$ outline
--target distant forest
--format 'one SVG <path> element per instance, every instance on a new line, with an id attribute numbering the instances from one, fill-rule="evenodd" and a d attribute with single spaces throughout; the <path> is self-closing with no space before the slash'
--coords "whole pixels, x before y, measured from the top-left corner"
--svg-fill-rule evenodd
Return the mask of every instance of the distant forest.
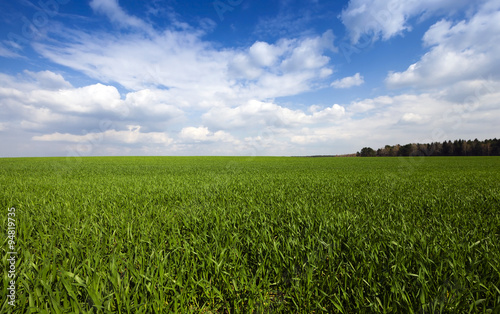
<path id="1" fill-rule="evenodd" d="M 415 143 L 403 145 L 395 145 L 393 146 L 387 145 L 383 148 L 375 150 L 369 147 L 364 147 L 361 151 L 356 153 L 356 156 L 365 157 L 380 157 L 403 156 L 500 156 L 500 141 L 495 138 L 482 141 L 476 140 L 460 140 L 440 142 L 435 142 L 428 144 L 421 144 Z"/>

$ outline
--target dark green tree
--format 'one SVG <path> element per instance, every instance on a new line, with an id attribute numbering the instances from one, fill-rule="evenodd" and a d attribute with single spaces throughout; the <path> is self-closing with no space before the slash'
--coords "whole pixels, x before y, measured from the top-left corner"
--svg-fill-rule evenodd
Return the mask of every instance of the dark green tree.
<path id="1" fill-rule="evenodd" d="M 412 144 L 408 144 L 401 146 L 398 153 L 399 156 L 410 156 L 410 155 L 412 151 Z"/>
<path id="2" fill-rule="evenodd" d="M 370 147 L 365 147 L 361 149 L 360 157 L 375 157 L 377 152 Z"/>
<path id="3" fill-rule="evenodd" d="M 438 142 L 434 142 L 426 144 L 416 143 L 401 145 L 398 144 L 393 146 L 387 145 L 383 148 L 376 149 L 376 151 L 369 147 L 364 147 L 361 152 L 357 152 L 356 156 L 368 157 L 377 156 L 462 156 L 500 156 L 500 140 L 496 139 L 497 138 L 480 141 L 477 138 L 473 140 L 464 140 L 460 139 L 453 142 L 449 140 L 442 143 Z"/>

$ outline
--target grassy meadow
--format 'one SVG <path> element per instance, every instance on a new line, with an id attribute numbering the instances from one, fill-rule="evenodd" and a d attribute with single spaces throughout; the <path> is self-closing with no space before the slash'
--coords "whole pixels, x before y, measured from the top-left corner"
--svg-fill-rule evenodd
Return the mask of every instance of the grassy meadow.
<path id="1" fill-rule="evenodd" d="M 85 158 L 0 158 L 0 196 L 2 231 L 2 295 L 7 295 L 8 277 L 7 213 L 9 208 L 16 207 L 16 303 L 12 307 L 3 296 L 0 307 L 1 313 L 109 313 L 360 313 L 494 313 L 500 310 L 500 157 L 310 158 L 274 157 L 93 157 Z"/>

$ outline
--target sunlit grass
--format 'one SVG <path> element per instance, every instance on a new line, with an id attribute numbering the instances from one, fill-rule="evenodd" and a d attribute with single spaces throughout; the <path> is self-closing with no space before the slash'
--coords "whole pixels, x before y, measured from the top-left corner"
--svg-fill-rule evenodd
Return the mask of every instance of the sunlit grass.
<path id="1" fill-rule="evenodd" d="M 83 312 L 117 312 L 130 313 L 179 312 L 207 313 L 336 312 L 342 313 L 365 312 L 420 313 L 495 312 L 500 308 L 500 158 L 303 158 L 163 157 L 0 159 L 0 203 L 4 214 L 0 216 L 6 233 L 7 208 L 14 206 L 17 210 L 17 301 L 14 310 L 3 299 L 1 311 L 44 313 Z M 7 265 L 5 240 L 2 246 L 2 264 Z M 3 274 L 3 292 L 7 287 L 7 274 Z"/>

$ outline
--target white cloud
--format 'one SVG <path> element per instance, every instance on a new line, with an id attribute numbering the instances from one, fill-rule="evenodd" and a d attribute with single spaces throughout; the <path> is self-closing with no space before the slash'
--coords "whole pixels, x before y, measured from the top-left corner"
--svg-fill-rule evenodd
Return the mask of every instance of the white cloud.
<path id="1" fill-rule="evenodd" d="M 255 63 L 259 66 L 263 66 L 268 67 L 274 65 L 277 60 L 285 50 L 286 47 L 282 46 L 284 45 L 278 46 L 269 44 L 265 42 L 257 41 L 249 48 L 249 55 Z"/>
<path id="2" fill-rule="evenodd" d="M 357 43 L 362 35 L 373 36 L 372 40 L 376 40 L 380 38 L 386 40 L 394 36 L 403 34 L 406 31 L 411 31 L 412 26 L 408 24 L 408 20 L 415 17 L 426 18 L 436 14 L 452 14 L 467 5 L 471 5 L 469 0 L 413 0 L 409 1 L 391 0 L 350 0 L 348 5 L 339 16 L 349 33 L 353 43 Z"/>
<path id="3" fill-rule="evenodd" d="M 73 29 L 55 29 L 51 31 L 52 41 L 34 43 L 35 50 L 45 57 L 56 63 L 72 68 L 104 83 L 109 84 L 116 82 L 128 89 L 134 91 L 159 88 L 167 90 L 171 99 L 176 99 L 185 106 L 194 107 L 205 107 L 238 101 L 244 101 L 257 98 L 262 99 L 292 95 L 314 89 L 318 82 L 331 74 L 330 58 L 327 53 L 336 51 L 333 32 L 327 31 L 321 35 L 305 37 L 298 39 L 281 39 L 273 43 L 258 41 L 243 49 L 225 48 L 218 48 L 212 43 L 203 40 L 203 32 L 192 28 L 144 31 L 139 28 L 130 33 L 110 32 L 106 33 L 92 32 L 88 33 Z M 114 12 L 115 1 L 107 0 L 99 3 L 107 5 L 99 9 Z M 66 38 L 59 42 L 57 38 Z"/>
<path id="4" fill-rule="evenodd" d="M 385 96 L 381 96 L 373 99 L 365 99 L 360 101 L 352 102 L 349 107 L 349 111 L 356 114 L 361 113 L 367 112 L 371 110 L 375 109 L 381 106 L 385 106 L 393 103 L 393 99 L 391 97 Z"/>
<path id="5" fill-rule="evenodd" d="M 0 45 L 0 57 L 13 58 L 19 58 L 22 56 L 18 54 L 18 53 L 11 50 L 6 47 L 1 42 Z"/>
<path id="6" fill-rule="evenodd" d="M 364 77 L 359 74 L 361 73 L 357 73 L 353 76 L 347 77 L 339 80 L 335 80 L 335 81 L 331 83 L 331 86 L 335 88 L 342 88 L 340 89 L 349 88 L 355 86 L 359 86 L 363 84 L 364 82 Z"/>
<path id="7" fill-rule="evenodd" d="M 238 141 L 230 134 L 226 132 L 221 130 L 214 132 L 209 131 L 208 127 L 187 127 L 183 128 L 179 134 L 180 139 L 187 143 L 198 142 L 217 142 L 217 141 L 238 143 Z"/>
<path id="8" fill-rule="evenodd" d="M 259 67 L 254 64 L 247 54 L 243 53 L 235 55 L 231 61 L 228 65 L 229 75 L 235 78 L 242 79 L 247 79 L 251 80 L 256 79 L 262 74 L 263 70 Z"/>
<path id="9" fill-rule="evenodd" d="M 244 128 L 256 131 L 264 127 L 283 128 L 291 128 L 303 125 L 330 123 L 337 121 L 345 115 L 345 108 L 337 104 L 320 110 L 320 106 L 314 106 L 311 114 L 307 114 L 301 110 L 294 110 L 280 106 L 271 102 L 264 102 L 256 100 L 251 100 L 244 104 L 233 108 L 228 108 L 220 107 L 214 108 L 203 114 L 202 118 L 205 124 L 220 129 L 240 129 Z"/>
<path id="10" fill-rule="evenodd" d="M 324 120 L 325 121 L 333 122 L 333 121 L 337 120 L 345 115 L 345 109 L 344 107 L 337 104 L 334 104 L 333 106 L 325 108 L 325 109 L 318 111 L 314 112 L 311 118 L 311 123 L 320 122 Z"/>
<path id="11" fill-rule="evenodd" d="M 289 109 L 270 102 L 252 101 L 233 108 L 213 108 L 202 116 L 204 125 L 215 129 L 228 130 L 235 134 L 247 134 L 245 142 L 262 154 L 273 152 L 279 155 L 307 154 L 313 151 L 319 154 L 354 152 L 368 141 L 375 147 L 382 147 L 387 144 L 440 141 L 462 137 L 471 137 L 486 138 L 495 130 L 499 130 L 496 123 L 486 119 L 481 124 L 480 120 L 486 114 L 495 111 L 500 112 L 500 108 L 495 97 L 500 95 L 496 86 L 500 83 L 485 81 L 475 82 L 436 92 L 417 94 L 405 94 L 364 99 L 344 106 L 336 105 L 329 107 L 312 106 L 306 111 Z M 451 97 L 455 89 L 467 89 L 474 98 L 473 104 L 463 98 L 454 101 Z M 476 93 L 482 85 L 480 94 Z"/>
<path id="12" fill-rule="evenodd" d="M 50 142 L 56 141 L 61 142 L 86 143 L 93 144 L 105 141 L 130 144 L 139 144 L 143 145 L 154 144 L 161 144 L 168 145 L 174 141 L 166 134 L 161 132 L 152 132 L 146 133 L 140 132 L 141 126 L 135 125 L 129 125 L 127 130 L 118 131 L 113 129 L 102 132 L 90 133 L 83 135 L 77 135 L 65 133 L 65 134 L 58 133 L 46 134 L 38 136 L 33 136 L 32 140 Z"/>
<path id="13" fill-rule="evenodd" d="M 413 113 L 406 113 L 402 116 L 401 120 L 404 122 L 414 123 L 418 123 L 422 121 L 423 119 L 423 117 L 421 115 Z"/>
<path id="14" fill-rule="evenodd" d="M 99 84 L 90 85 L 77 88 L 71 87 L 61 75 L 47 71 L 35 73 L 25 71 L 23 76 L 13 77 L 5 75 L 0 75 L 0 110 L 2 114 L 0 118 L 0 123 L 8 123 L 25 132 L 44 133 L 46 137 L 35 137 L 40 140 L 59 139 L 86 139 L 78 134 L 87 133 L 87 129 L 93 129 L 92 133 L 108 132 L 108 128 L 101 128 L 101 124 L 107 121 L 113 121 L 114 128 L 125 128 L 127 124 L 138 125 L 147 122 L 146 132 L 150 138 L 138 132 L 124 133 L 126 131 L 110 131 L 105 134 L 108 139 L 117 141 L 121 143 L 132 143 L 120 140 L 121 135 L 129 134 L 129 138 L 137 135 L 139 139 L 155 142 L 158 135 L 150 131 L 154 129 L 164 129 L 168 125 L 175 125 L 174 118 L 182 121 L 183 111 L 175 106 L 168 103 L 168 97 L 163 91 L 145 90 L 126 94 L 123 100 L 116 87 Z M 63 89 L 54 89 L 59 86 L 66 87 Z"/>
<path id="15" fill-rule="evenodd" d="M 95 113 L 103 111 L 108 111 L 120 114 L 122 110 L 126 110 L 118 90 L 114 86 L 110 86 L 98 84 L 72 89 L 67 89 L 54 91 L 43 89 L 34 90 L 30 92 L 30 103 L 50 108 L 55 112 L 78 113 Z"/>
<path id="16" fill-rule="evenodd" d="M 25 69 L 24 73 L 36 80 L 38 86 L 43 89 L 55 90 L 72 88 L 72 84 L 65 80 L 61 74 L 56 73 L 49 71 L 32 72 Z"/>
<path id="17" fill-rule="evenodd" d="M 320 70 L 319 77 L 321 78 L 325 78 L 329 76 L 333 73 L 333 70 L 330 68 L 323 68 Z"/>
<path id="18" fill-rule="evenodd" d="M 217 52 L 201 41 L 198 33 L 171 31 L 166 31 L 147 36 L 138 34 L 123 35 L 103 34 L 88 34 L 76 32 L 68 42 L 51 45 L 45 44 L 35 44 L 35 48 L 42 54 L 56 63 L 61 64 L 82 72 L 94 78 L 104 82 L 116 82 L 131 90 L 138 90 L 155 87 L 167 87 L 173 90 L 197 90 L 197 94 L 204 94 L 214 90 L 219 91 L 228 85 L 225 77 L 227 52 Z"/>
<path id="19" fill-rule="evenodd" d="M 321 127 L 312 129 L 308 128 L 303 128 L 300 132 L 296 132 L 296 134 L 290 136 L 291 143 L 305 146 L 318 143 L 333 143 L 339 140 L 345 140 L 351 138 L 350 131 L 344 130 L 338 127 Z"/>
<path id="20" fill-rule="evenodd" d="M 326 50 L 337 51 L 337 48 L 333 45 L 334 39 L 333 31 L 326 31 L 321 37 L 307 38 L 298 44 L 291 52 L 291 56 L 282 62 L 281 67 L 285 72 L 303 71 L 304 70 L 319 69 L 327 65 L 330 59 L 322 53 Z"/>
<path id="21" fill-rule="evenodd" d="M 432 48 L 419 61 L 409 66 L 405 72 L 390 72 L 386 79 L 387 87 L 396 88 L 412 86 L 419 88 L 438 88 L 464 80 L 492 77 L 498 77 L 498 69 L 500 65 L 500 26 L 500 3 L 493 7 L 493 2 L 484 6 L 473 16 L 469 20 L 465 20 L 455 23 L 446 20 L 442 20 L 434 24 L 426 33 L 423 38 L 424 44 Z"/>
<path id="22" fill-rule="evenodd" d="M 130 15 L 125 12 L 119 5 L 117 0 L 94 0 L 90 1 L 91 8 L 95 11 L 104 14 L 114 23 L 122 27 L 131 27 L 140 28 L 146 30 L 151 30 L 151 27 L 138 18 Z"/>
<path id="23" fill-rule="evenodd" d="M 193 111 L 182 111 L 176 106 L 169 104 L 169 90 L 146 90 L 129 93 L 122 98 L 113 87 L 98 84 L 81 87 L 58 90 L 43 89 L 28 75 L 23 79 L 0 75 L 0 109 L 2 113 L 0 123 L 3 146 L 2 157 L 11 154 L 26 155 L 49 151 L 53 155 L 139 154 L 191 155 L 293 155 L 343 153 L 356 152 L 368 141 L 372 147 L 380 147 L 386 144 L 432 141 L 460 138 L 487 138 L 500 130 L 495 118 L 499 116 L 500 81 L 482 80 L 463 81 L 435 92 L 380 97 L 364 99 L 345 105 L 336 104 L 329 106 L 312 105 L 304 110 L 288 108 L 270 101 L 250 100 L 234 107 L 224 105 Z M 128 115 L 120 116 L 116 111 L 116 104 L 130 109 Z M 188 114 L 191 119 L 174 119 Z M 199 121 L 197 127 L 192 126 L 193 121 Z M 16 147 L 17 151 L 9 149 L 5 147 Z"/>
<path id="24" fill-rule="evenodd" d="M 147 118 L 149 120 L 157 120 L 182 119 L 184 115 L 184 113 L 179 107 L 175 105 L 175 100 L 170 97 L 169 91 L 159 90 L 144 89 L 136 92 L 131 92 L 126 95 L 124 102 L 125 106 L 124 110 L 129 116 L 137 118 Z"/>

